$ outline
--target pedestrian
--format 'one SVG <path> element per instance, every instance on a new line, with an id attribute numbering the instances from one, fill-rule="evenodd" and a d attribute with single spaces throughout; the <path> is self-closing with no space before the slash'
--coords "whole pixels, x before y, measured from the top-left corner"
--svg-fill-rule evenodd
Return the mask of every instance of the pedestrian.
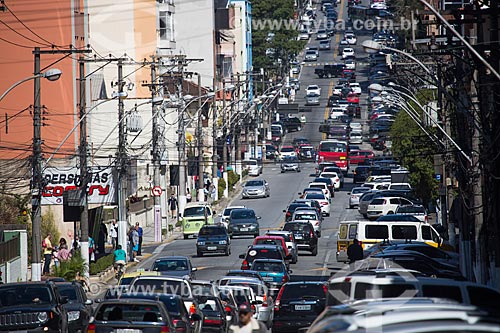
<path id="1" fill-rule="evenodd" d="M 88 243 L 89 257 L 89 261 L 91 262 L 95 262 L 95 243 L 94 239 L 90 236 L 88 238 Z"/>
<path id="2" fill-rule="evenodd" d="M 214 185 L 210 185 L 210 192 L 209 190 L 210 194 L 211 202 L 214 202 L 216 198 L 216 189 Z"/>
<path id="3" fill-rule="evenodd" d="M 139 246 L 139 235 L 137 230 L 137 226 L 131 230 L 132 242 L 132 256 L 131 260 L 136 261 L 134 262 L 138 262 L 140 261 L 136 258 Z"/>
<path id="4" fill-rule="evenodd" d="M 76 252 L 74 251 L 79 251 L 80 249 L 80 245 L 78 236 L 75 235 L 74 239 L 72 243 L 71 252 L 73 254 Z"/>
<path id="5" fill-rule="evenodd" d="M 143 229 L 139 224 L 139 222 L 137 222 L 136 225 L 136 230 L 138 234 L 139 239 L 138 242 L 138 247 L 137 254 L 138 256 L 142 256 L 142 251 L 143 233 Z"/>
<path id="6" fill-rule="evenodd" d="M 57 253 L 57 259 L 61 262 L 67 261 L 71 256 L 71 252 L 68 249 L 67 245 L 60 245 L 59 249 Z"/>
<path id="7" fill-rule="evenodd" d="M 186 195 L 186 202 L 188 203 L 192 201 L 192 197 L 190 191 L 191 190 L 189 190 Z"/>
<path id="8" fill-rule="evenodd" d="M 358 260 L 362 260 L 364 257 L 363 249 L 358 240 L 354 239 L 352 244 L 348 247 L 347 251 L 347 255 L 350 261 L 350 263 L 353 263 Z"/>
<path id="9" fill-rule="evenodd" d="M 176 219 L 177 209 L 178 203 L 177 205 L 177 200 L 174 194 L 172 193 L 170 198 L 168 199 L 168 203 L 170 210 L 171 219 Z"/>
<path id="10" fill-rule="evenodd" d="M 261 322 L 253 318 L 253 312 L 250 304 L 244 303 L 239 306 L 238 311 L 238 323 L 229 327 L 229 333 L 263 333 L 267 332 L 265 325 Z"/>
<path id="11" fill-rule="evenodd" d="M 51 235 L 50 232 L 42 242 L 42 246 L 44 258 L 43 274 L 45 275 L 49 275 L 50 273 L 50 266 L 52 258 L 53 247 L 51 241 Z"/>
<path id="12" fill-rule="evenodd" d="M 105 224 L 101 222 L 97 240 L 96 248 L 96 252 L 100 254 L 104 254 L 105 252 L 105 243 L 108 236 L 108 232 L 107 228 Z"/>
<path id="13" fill-rule="evenodd" d="M 116 249 L 118 244 L 118 227 L 116 221 L 117 220 L 113 220 L 112 224 L 110 227 L 110 233 L 113 249 Z"/>

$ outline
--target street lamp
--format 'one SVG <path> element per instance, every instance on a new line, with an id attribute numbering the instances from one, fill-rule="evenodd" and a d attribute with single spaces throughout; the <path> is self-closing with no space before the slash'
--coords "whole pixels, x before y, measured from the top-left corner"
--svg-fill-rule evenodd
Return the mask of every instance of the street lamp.
<path id="1" fill-rule="evenodd" d="M 62 73 L 62 71 L 56 68 L 52 68 L 43 73 L 25 78 L 15 83 L 3 93 L 0 97 L 0 101 L 12 90 L 21 84 L 30 80 L 32 80 L 38 78 L 45 78 L 49 81 L 56 81 L 61 77 Z"/>

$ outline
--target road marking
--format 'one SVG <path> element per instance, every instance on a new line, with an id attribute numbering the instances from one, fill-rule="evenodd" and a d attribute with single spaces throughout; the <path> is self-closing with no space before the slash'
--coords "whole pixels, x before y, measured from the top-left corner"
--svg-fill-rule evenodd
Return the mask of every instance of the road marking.
<path id="1" fill-rule="evenodd" d="M 320 268 L 316 268 L 308 270 L 309 271 L 324 271 L 329 269 L 324 267 L 318 267 Z"/>
<path id="2" fill-rule="evenodd" d="M 327 274 L 328 270 L 327 266 L 330 258 L 331 252 L 333 251 L 332 249 L 328 251 L 325 257 L 324 263 L 323 265 L 323 269 L 322 276 L 325 276 Z"/>
<path id="3" fill-rule="evenodd" d="M 197 271 L 208 269 L 210 268 L 214 268 L 216 266 L 200 266 L 202 267 L 197 266 Z"/>

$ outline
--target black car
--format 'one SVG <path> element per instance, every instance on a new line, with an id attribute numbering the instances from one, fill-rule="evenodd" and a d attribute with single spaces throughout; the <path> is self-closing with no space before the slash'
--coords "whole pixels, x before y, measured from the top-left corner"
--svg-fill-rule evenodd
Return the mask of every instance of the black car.
<path id="1" fill-rule="evenodd" d="M 293 146 L 297 148 L 301 145 L 308 144 L 310 144 L 308 139 L 303 137 L 297 137 L 293 139 L 292 144 Z"/>
<path id="2" fill-rule="evenodd" d="M 154 293 L 132 293 L 128 294 L 123 294 L 119 299 L 144 299 L 155 300 L 163 303 L 166 308 L 171 321 L 175 329 L 173 332 L 195 333 L 192 322 L 201 320 L 202 318 L 197 314 L 190 315 L 185 306 L 181 296 L 172 294 Z"/>
<path id="3" fill-rule="evenodd" d="M 300 160 L 307 160 L 314 161 L 316 157 L 316 151 L 314 147 L 309 145 L 303 145 L 298 148 L 298 156 Z"/>
<path id="4" fill-rule="evenodd" d="M 95 312 L 94 319 L 89 325 L 88 331 L 97 332 L 149 332 L 153 333 L 170 332 L 175 332 L 175 326 L 163 302 L 149 299 L 134 299 L 107 300 L 99 304 Z"/>
<path id="5" fill-rule="evenodd" d="M 247 235 L 251 235 L 255 237 L 259 236 L 259 225 L 258 221 L 261 217 L 255 215 L 255 211 L 252 209 L 244 208 L 232 210 L 230 214 L 228 227 L 229 233 L 231 238 L 235 236 Z"/>
<path id="6" fill-rule="evenodd" d="M 314 231 L 313 225 L 309 222 L 303 222 L 293 221 L 285 223 L 285 224 L 282 230 L 287 231 L 292 231 L 294 235 L 295 239 L 297 243 L 298 250 L 311 251 L 312 255 L 316 256 L 318 251 L 318 239 L 317 235 Z"/>
<path id="7" fill-rule="evenodd" d="M 74 282 L 63 282 L 61 283 L 56 283 L 59 292 L 62 297 L 67 297 L 68 301 L 64 306 L 67 312 L 68 320 L 68 327 L 70 332 L 86 332 L 89 320 L 93 313 L 93 309 L 92 307 L 93 301 L 87 298 L 87 296 L 81 284 Z"/>
<path id="8" fill-rule="evenodd" d="M 353 182 L 354 184 L 359 183 L 364 183 L 368 177 L 369 175 L 370 167 L 368 166 L 357 166 L 353 173 Z"/>
<path id="9" fill-rule="evenodd" d="M 203 322 L 203 332 L 208 332 L 223 333 L 227 332 L 230 324 L 230 322 L 226 316 L 225 308 L 219 298 L 215 296 L 202 296 L 197 298 L 199 306 L 204 315 Z"/>
<path id="10" fill-rule="evenodd" d="M 324 282 L 316 281 L 303 281 L 301 282 L 290 282 L 283 285 L 275 302 L 275 307 L 272 331 L 274 333 L 296 332 L 300 328 L 310 326 L 317 316 L 325 309 L 327 288 Z"/>
<path id="11" fill-rule="evenodd" d="M 270 159 L 274 160 L 275 159 L 277 154 L 277 150 L 276 146 L 268 144 L 268 145 L 265 146 L 266 152 L 266 159 Z"/>
<path id="12" fill-rule="evenodd" d="M 284 118 L 282 121 L 284 124 L 287 131 L 288 132 L 300 131 L 302 127 L 302 124 L 299 118 L 295 117 L 287 117 L 288 118 Z"/>
<path id="13" fill-rule="evenodd" d="M 4 331 L 45 332 L 51 333 L 68 332 L 68 317 L 65 305 L 68 301 L 67 297 L 61 296 L 55 283 L 51 282 L 25 282 L 21 283 L 0 284 L 0 330 Z"/>
<path id="14" fill-rule="evenodd" d="M 187 276 L 191 279 L 195 279 L 195 273 L 197 270 L 197 268 L 192 266 L 191 262 L 189 258 L 185 256 L 168 256 L 166 257 L 162 257 L 155 260 L 151 268 L 152 271 L 157 271 L 164 275 L 175 277 L 183 277 Z"/>
<path id="15" fill-rule="evenodd" d="M 196 245 L 197 251 L 197 256 L 202 257 L 206 253 L 222 253 L 228 257 L 231 253 L 231 244 L 229 235 L 226 228 L 221 225 L 205 225 L 199 231 Z"/>
<path id="16" fill-rule="evenodd" d="M 254 259 L 277 259 L 281 260 L 286 263 L 291 259 L 291 256 L 289 257 L 286 256 L 282 247 L 273 245 L 252 245 L 248 247 L 246 254 L 242 254 L 238 257 L 243 260 L 241 267 L 242 270 L 250 269 Z"/>
<path id="17" fill-rule="evenodd" d="M 285 220 L 286 222 L 291 221 L 293 214 L 296 208 L 301 207 L 310 207 L 308 204 L 304 203 L 293 203 L 293 202 L 289 204 L 286 210 L 282 210 L 285 214 Z"/>

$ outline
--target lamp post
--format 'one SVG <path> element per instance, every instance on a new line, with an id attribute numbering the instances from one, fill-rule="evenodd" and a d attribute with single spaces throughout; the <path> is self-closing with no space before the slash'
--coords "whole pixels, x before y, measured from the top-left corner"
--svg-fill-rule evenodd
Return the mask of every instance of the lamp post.
<path id="1" fill-rule="evenodd" d="M 32 195 L 32 217 L 32 281 L 41 281 L 41 201 L 41 194 L 43 188 L 42 179 L 42 174 L 41 161 L 42 157 L 41 144 L 41 116 L 40 79 L 44 78 L 50 81 L 55 81 L 59 79 L 62 74 L 61 70 L 54 68 L 48 70 L 40 74 L 40 62 L 35 60 L 34 75 L 23 79 L 15 83 L 4 92 L 0 97 L 0 101 L 12 90 L 23 83 L 31 80 L 35 80 L 34 89 L 34 102 L 33 125 L 34 130 L 33 137 L 32 175 L 31 193 Z M 39 54 L 34 56 L 39 58 Z"/>

